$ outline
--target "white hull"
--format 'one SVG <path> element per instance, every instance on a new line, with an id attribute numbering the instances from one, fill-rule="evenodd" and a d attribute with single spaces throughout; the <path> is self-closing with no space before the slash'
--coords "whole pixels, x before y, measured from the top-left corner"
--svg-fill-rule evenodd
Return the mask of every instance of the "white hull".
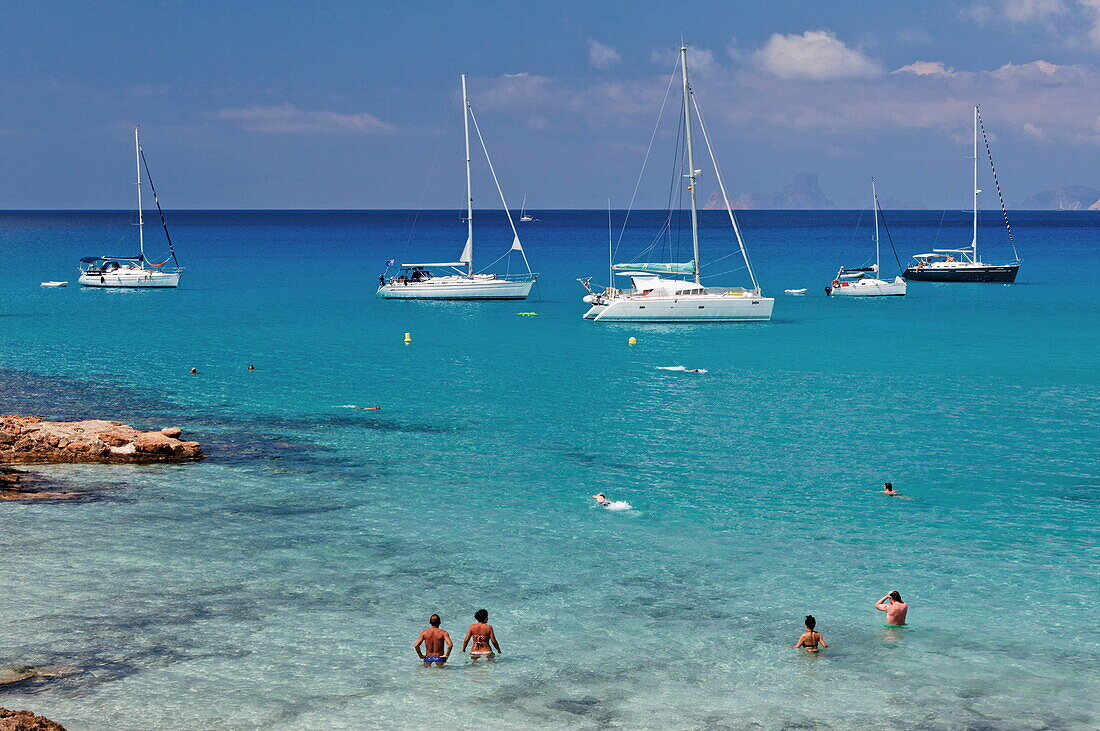
<path id="1" fill-rule="evenodd" d="M 907 291 L 907 284 L 902 278 L 897 277 L 892 281 L 888 281 L 871 278 L 849 281 L 841 281 L 825 289 L 830 296 L 859 297 L 890 296 L 905 296 Z"/>
<path id="2" fill-rule="evenodd" d="M 424 282 L 411 282 L 404 284 L 393 282 L 381 286 L 377 291 L 377 296 L 392 299 L 478 300 L 500 299 L 515 300 L 527 299 L 535 280 L 515 281 L 476 277 L 472 279 L 465 277 L 440 277 Z"/>
<path id="3" fill-rule="evenodd" d="M 594 304 L 583 317 L 600 322 L 733 322 L 766 321 L 771 320 L 774 298 L 750 295 L 733 295 L 703 294 L 668 297 L 625 297 L 599 300 L 607 304 Z"/>
<path id="4" fill-rule="evenodd" d="M 79 284 L 90 287 L 119 288 L 178 288 L 181 272 L 168 273 L 138 269 L 129 271 L 117 271 L 101 274 L 92 274 L 82 273 L 78 280 Z"/>

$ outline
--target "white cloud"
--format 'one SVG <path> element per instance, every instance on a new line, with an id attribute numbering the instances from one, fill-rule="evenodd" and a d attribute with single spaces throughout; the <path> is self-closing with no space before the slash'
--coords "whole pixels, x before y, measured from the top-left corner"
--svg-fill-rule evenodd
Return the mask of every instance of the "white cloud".
<path id="1" fill-rule="evenodd" d="M 1068 10 L 1067 4 L 1062 0 L 994 0 L 991 4 L 987 2 L 976 2 L 963 9 L 963 14 L 980 23 L 985 24 L 995 20 L 1003 20 L 1013 23 L 1026 23 L 1050 20 L 1054 17 L 1065 14 Z"/>
<path id="2" fill-rule="evenodd" d="M 621 61 L 621 55 L 611 47 L 590 38 L 587 41 L 589 48 L 588 56 L 590 65 L 597 69 L 605 70 Z"/>
<path id="3" fill-rule="evenodd" d="M 859 51 L 848 47 L 829 30 L 805 31 L 802 35 L 774 33 L 765 45 L 753 55 L 757 64 L 768 73 L 783 79 L 805 79 L 818 81 L 847 78 L 868 78 L 880 75 L 882 71 L 880 64 Z"/>
<path id="4" fill-rule="evenodd" d="M 896 74 L 907 73 L 919 76 L 931 76 L 954 77 L 958 73 L 952 68 L 947 66 L 941 62 L 921 61 L 917 61 L 897 69 L 891 73 Z"/>
<path id="5" fill-rule="evenodd" d="M 1025 122 L 1022 127 L 1025 134 L 1038 140 L 1046 140 L 1046 133 L 1040 128 L 1030 122 Z"/>
<path id="6" fill-rule="evenodd" d="M 1058 65 L 1040 59 L 1035 61 L 1023 64 L 1006 64 L 993 71 L 986 72 L 991 76 L 1002 81 L 1029 82 L 1043 84 L 1063 84 L 1081 78 L 1086 72 L 1083 67 L 1074 65 Z"/>
<path id="7" fill-rule="evenodd" d="M 247 131 L 277 133 L 334 133 L 371 134 L 389 131 L 392 126 L 367 113 L 344 114 L 325 110 L 304 110 L 289 104 L 276 105 L 254 105 L 238 108 L 225 108 L 217 111 L 213 116 L 217 119 L 231 122 Z"/>
<path id="8" fill-rule="evenodd" d="M 1100 48 L 1100 0 L 1080 0 L 1079 5 L 1089 21 L 1089 26 L 1086 36 L 1087 43 L 1095 48 Z"/>
<path id="9" fill-rule="evenodd" d="M 701 76 L 711 74 L 719 68 L 713 50 L 696 47 L 688 47 L 688 66 L 690 74 Z M 676 64 L 677 69 L 679 48 L 654 48 L 650 54 L 650 61 L 661 66 Z"/>

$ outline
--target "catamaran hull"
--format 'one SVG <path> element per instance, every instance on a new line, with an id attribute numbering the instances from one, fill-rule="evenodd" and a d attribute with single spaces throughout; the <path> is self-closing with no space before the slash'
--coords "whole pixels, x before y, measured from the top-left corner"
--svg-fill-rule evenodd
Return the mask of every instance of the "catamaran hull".
<path id="1" fill-rule="evenodd" d="M 771 319 L 774 302 L 774 298 L 758 297 L 713 296 L 702 298 L 676 298 L 628 299 L 614 300 L 606 304 L 595 304 L 585 313 L 584 318 L 600 322 L 740 322 L 767 321 Z"/>
<path id="2" fill-rule="evenodd" d="M 902 275 L 905 279 L 917 281 L 950 282 L 992 282 L 1011 283 L 1015 281 L 1020 265 L 1013 265 L 951 268 L 927 266 L 919 269 L 914 266 L 907 268 Z"/>
<path id="3" fill-rule="evenodd" d="M 377 290 L 377 296 L 390 299 L 451 300 L 522 300 L 527 298 L 534 283 L 534 280 L 517 282 L 502 280 L 479 282 L 437 282 L 400 284 L 396 283 L 383 285 Z"/>
<path id="4" fill-rule="evenodd" d="M 90 287 L 113 288 L 175 288 L 179 286 L 180 273 L 166 273 L 145 271 L 140 273 L 132 273 L 118 274 L 114 273 L 96 274 L 81 274 L 78 279 L 80 285 Z"/>

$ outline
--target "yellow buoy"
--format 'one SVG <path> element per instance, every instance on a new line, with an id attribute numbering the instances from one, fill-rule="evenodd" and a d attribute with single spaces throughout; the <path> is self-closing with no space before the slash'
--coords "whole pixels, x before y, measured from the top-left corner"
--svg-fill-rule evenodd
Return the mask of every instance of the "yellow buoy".
<path id="1" fill-rule="evenodd" d="M 636 345 L 637 341 L 636 337 L 631 336 L 628 340 L 628 344 L 632 346 Z"/>
<path id="2" fill-rule="evenodd" d="M 409 344 L 412 342 L 411 333 L 406 332 L 404 338 L 404 342 L 405 344 Z"/>

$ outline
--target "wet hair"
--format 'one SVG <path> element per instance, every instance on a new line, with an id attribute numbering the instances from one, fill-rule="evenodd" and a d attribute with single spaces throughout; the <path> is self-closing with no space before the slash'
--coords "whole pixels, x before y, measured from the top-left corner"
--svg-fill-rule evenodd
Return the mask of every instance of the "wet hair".
<path id="1" fill-rule="evenodd" d="M 439 627 L 441 623 L 441 617 L 437 614 L 433 614 L 429 619 L 429 624 L 434 627 Z"/>
<path id="2" fill-rule="evenodd" d="M 891 482 L 886 482 L 883 487 L 887 490 L 892 490 L 894 489 Z"/>
<path id="3" fill-rule="evenodd" d="M 888 596 L 889 596 L 892 601 L 897 602 L 903 602 L 902 597 L 898 591 L 895 590 L 890 592 Z"/>
<path id="4" fill-rule="evenodd" d="M 808 630 L 814 631 L 816 624 L 816 618 L 812 615 L 807 615 L 805 618 L 805 625 Z"/>
<path id="5" fill-rule="evenodd" d="M 476 621 L 483 623 L 487 621 L 489 615 L 487 609 L 480 609 L 475 612 L 474 617 Z"/>

